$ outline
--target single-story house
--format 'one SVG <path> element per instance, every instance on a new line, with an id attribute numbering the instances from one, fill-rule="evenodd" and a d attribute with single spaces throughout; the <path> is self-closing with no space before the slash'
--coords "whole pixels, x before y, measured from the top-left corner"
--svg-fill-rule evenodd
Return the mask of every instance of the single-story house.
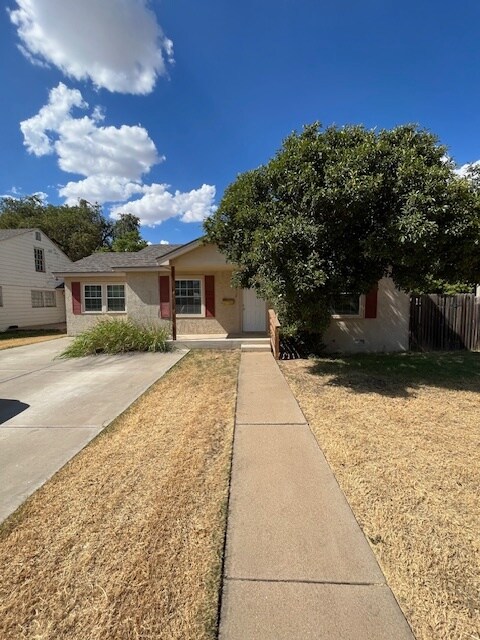
<path id="1" fill-rule="evenodd" d="M 65 305 L 62 279 L 53 273 L 70 269 L 71 261 L 40 229 L 32 228 L 19 229 L 0 229 L 0 332 L 12 327 L 19 328 L 41 326 L 65 322 Z"/>
<path id="2" fill-rule="evenodd" d="M 229 337 L 267 335 L 267 304 L 251 290 L 232 288 L 231 278 L 235 265 L 229 264 L 216 246 L 198 239 L 183 245 L 152 245 L 136 253 L 97 253 L 71 264 L 68 269 L 58 273 L 65 279 L 67 330 L 69 335 L 76 335 L 93 325 L 101 317 L 122 317 L 145 323 L 166 324 L 174 339 L 196 336 Z M 344 296 L 332 317 L 332 322 L 325 336 L 328 351 L 396 351 L 408 349 L 409 297 L 398 291 L 390 279 L 382 279 L 377 288 L 365 296 Z"/>

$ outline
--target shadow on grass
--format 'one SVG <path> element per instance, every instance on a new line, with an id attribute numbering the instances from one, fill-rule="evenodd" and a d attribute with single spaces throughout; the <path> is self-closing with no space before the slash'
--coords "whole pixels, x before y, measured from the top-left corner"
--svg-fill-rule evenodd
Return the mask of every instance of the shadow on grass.
<path id="1" fill-rule="evenodd" d="M 436 352 L 432 353 L 368 354 L 330 357 L 326 356 L 312 360 L 307 372 L 314 376 L 327 376 L 331 378 L 325 385 L 348 388 L 354 393 L 373 393 L 393 397 L 409 397 L 415 389 L 424 386 L 430 386 L 453 390 L 480 391 L 480 353 L 462 352 Z"/>

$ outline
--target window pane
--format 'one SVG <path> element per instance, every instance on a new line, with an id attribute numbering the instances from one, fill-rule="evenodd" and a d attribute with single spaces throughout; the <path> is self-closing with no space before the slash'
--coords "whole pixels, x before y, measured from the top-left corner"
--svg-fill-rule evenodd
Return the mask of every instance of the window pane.
<path id="1" fill-rule="evenodd" d="M 202 313 L 201 300 L 201 280 L 177 280 L 175 283 L 176 305 L 176 313 L 182 315 L 199 315 Z"/>
<path id="2" fill-rule="evenodd" d="M 84 301 L 85 311 L 102 311 L 102 289 L 101 285 L 85 285 L 84 290 Z"/>
<path id="3" fill-rule="evenodd" d="M 35 290 L 31 290 L 31 298 L 32 308 L 40 308 L 44 306 L 43 296 L 43 292 L 41 291 Z"/>
<path id="4" fill-rule="evenodd" d="M 56 307 L 56 299 L 55 292 L 51 291 L 44 291 L 44 299 L 45 307 Z"/>
<path id="5" fill-rule="evenodd" d="M 333 315 L 359 315 L 359 308 L 360 297 L 355 294 L 341 294 L 337 299 L 332 302 L 330 309 L 330 313 Z"/>
<path id="6" fill-rule="evenodd" d="M 40 248 L 34 248 L 35 268 L 36 272 L 43 272 L 45 271 L 44 250 Z"/>
<path id="7" fill-rule="evenodd" d="M 117 285 L 107 285 L 107 311 L 125 311 L 125 289 L 123 284 L 119 284 Z"/>

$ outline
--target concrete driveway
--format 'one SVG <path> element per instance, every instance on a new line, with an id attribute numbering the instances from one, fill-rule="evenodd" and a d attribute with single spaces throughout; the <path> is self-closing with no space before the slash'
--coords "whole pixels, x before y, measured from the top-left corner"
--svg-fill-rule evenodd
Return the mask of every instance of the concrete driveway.
<path id="1" fill-rule="evenodd" d="M 0 522 L 13 512 L 22 502 L 79 451 L 108 424 L 121 413 L 140 395 L 186 354 L 185 350 L 165 354 L 157 353 L 130 354 L 115 356 L 98 356 L 66 360 L 55 359 L 69 343 L 70 337 L 57 340 L 0 351 Z"/>

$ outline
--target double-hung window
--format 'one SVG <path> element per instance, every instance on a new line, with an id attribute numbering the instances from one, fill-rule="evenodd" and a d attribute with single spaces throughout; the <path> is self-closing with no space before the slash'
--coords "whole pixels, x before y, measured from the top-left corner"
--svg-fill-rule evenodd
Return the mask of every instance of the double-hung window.
<path id="1" fill-rule="evenodd" d="M 84 289 L 83 304 L 85 313 L 125 312 L 126 307 L 125 288 L 125 284 L 85 284 Z"/>
<path id="2" fill-rule="evenodd" d="M 84 290 L 84 306 L 85 312 L 102 312 L 102 285 L 85 285 Z"/>
<path id="3" fill-rule="evenodd" d="M 202 301 L 202 280 L 197 278 L 186 278 L 184 279 L 176 279 L 175 284 L 175 295 L 176 311 L 177 315 L 194 316 L 203 316 Z"/>
<path id="4" fill-rule="evenodd" d="M 56 307 L 56 296 L 55 291 L 47 290 L 31 290 L 31 302 L 32 308 Z"/>
<path id="5" fill-rule="evenodd" d="M 362 297 L 357 294 L 344 293 L 336 297 L 332 302 L 330 306 L 330 312 L 333 317 L 360 317 L 362 314 Z"/>
<path id="6" fill-rule="evenodd" d="M 116 311 L 118 312 L 125 311 L 125 288 L 123 284 L 109 284 L 106 286 L 107 294 L 107 311 Z"/>
<path id="7" fill-rule="evenodd" d="M 44 249 L 35 247 L 34 250 L 35 272 L 45 272 L 45 264 Z"/>

